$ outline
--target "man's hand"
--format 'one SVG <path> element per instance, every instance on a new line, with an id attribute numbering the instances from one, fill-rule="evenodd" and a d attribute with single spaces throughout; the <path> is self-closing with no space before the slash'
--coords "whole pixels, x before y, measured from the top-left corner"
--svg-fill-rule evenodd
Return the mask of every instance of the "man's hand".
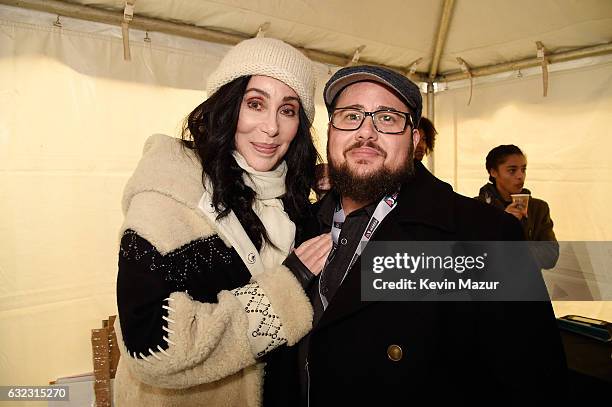
<path id="1" fill-rule="evenodd" d="M 323 234 L 302 243 L 299 247 L 295 249 L 295 254 L 303 264 L 305 266 L 309 269 L 312 274 L 317 275 L 321 272 L 325 264 L 325 262 L 332 248 L 332 244 L 331 233 Z"/>

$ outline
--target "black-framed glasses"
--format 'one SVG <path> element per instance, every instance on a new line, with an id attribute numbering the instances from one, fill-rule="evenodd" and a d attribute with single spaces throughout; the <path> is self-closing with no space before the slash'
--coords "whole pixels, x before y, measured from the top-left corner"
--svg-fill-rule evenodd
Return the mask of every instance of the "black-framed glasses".
<path id="1" fill-rule="evenodd" d="M 371 116 L 374 127 L 378 132 L 386 134 L 403 134 L 409 124 L 413 129 L 413 123 L 410 113 L 406 112 L 402 112 L 390 109 L 383 109 L 371 112 L 364 111 L 356 108 L 337 108 L 332 112 L 330 120 L 331 125 L 337 130 L 350 131 L 356 130 L 361 127 L 367 116 Z"/>

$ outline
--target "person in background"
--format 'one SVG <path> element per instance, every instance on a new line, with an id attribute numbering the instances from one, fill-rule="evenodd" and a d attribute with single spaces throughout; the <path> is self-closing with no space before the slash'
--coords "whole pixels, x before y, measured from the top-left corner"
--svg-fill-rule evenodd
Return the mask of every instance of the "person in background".
<path id="1" fill-rule="evenodd" d="M 303 240 L 303 218 L 310 212 L 309 197 L 317 156 L 310 130 L 314 114 L 315 75 L 311 61 L 288 44 L 270 37 L 245 40 L 230 50 L 210 77 L 207 87 L 208 98 L 188 115 L 181 140 L 157 134 L 147 140 L 141 161 L 126 186 L 122 204 L 125 217 L 121 230 L 117 284 L 117 301 L 119 317 L 115 325 L 121 355 L 114 385 L 115 406 L 129 406 L 261 406 L 265 399 L 283 400 L 282 396 L 264 391 L 264 362 L 278 348 L 294 344 L 312 328 L 312 309 L 298 275 L 281 264 L 290 252 L 299 258 L 309 273 L 318 274 L 332 245 L 329 236 L 317 236 L 294 249 L 295 243 Z M 265 368 L 265 378 L 283 376 L 269 362 Z M 289 391 L 284 385 L 269 386 L 274 393 Z"/>
<path id="2" fill-rule="evenodd" d="M 327 163 L 321 163 L 316 165 L 315 170 L 315 180 L 313 185 L 313 189 L 316 195 L 317 201 L 321 199 L 331 188 L 331 182 L 329 178 L 329 171 Z"/>
<path id="3" fill-rule="evenodd" d="M 559 255 L 559 246 L 553 230 L 553 225 L 548 204 L 543 200 L 530 196 L 526 206 L 518 201 L 513 202 L 511 194 L 526 194 L 531 195 L 530 191 L 524 187 L 527 169 L 527 160 L 520 148 L 514 145 L 499 145 L 491 150 L 486 157 L 485 167 L 489 175 L 489 182 L 481 187 L 477 199 L 481 201 L 506 211 L 514 216 L 520 221 L 526 240 L 540 242 L 530 246 L 540 267 L 544 269 L 552 269 L 556 265 Z"/>
<path id="4" fill-rule="evenodd" d="M 429 119 L 425 117 L 421 117 L 418 126 L 418 130 L 420 137 L 419 141 L 415 149 L 414 155 L 416 160 L 421 161 L 424 157 L 424 156 L 429 154 L 433 151 L 435 144 L 435 138 L 438 133 L 433 124 Z"/>

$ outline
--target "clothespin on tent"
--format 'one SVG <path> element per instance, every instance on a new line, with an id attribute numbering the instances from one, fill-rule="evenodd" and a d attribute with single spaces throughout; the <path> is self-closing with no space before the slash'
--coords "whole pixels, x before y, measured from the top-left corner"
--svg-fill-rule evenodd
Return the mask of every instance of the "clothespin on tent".
<path id="1" fill-rule="evenodd" d="M 361 52 L 363 52 L 366 46 L 365 45 L 361 45 L 355 50 L 353 56 L 351 60 L 347 65 L 348 66 L 352 66 L 357 64 L 359 60 Z"/>
<path id="2" fill-rule="evenodd" d="M 121 23 L 124 54 L 124 60 L 129 61 L 131 60 L 131 56 L 129 44 L 129 24 L 133 19 L 134 11 L 134 7 L 136 0 L 127 0 L 125 3 L 124 12 L 124 16 L 122 24 Z"/>
<path id="3" fill-rule="evenodd" d="M 57 15 L 56 21 L 53 24 L 53 26 L 61 29 L 63 26 L 61 21 L 60 20 L 60 15 Z"/>
<path id="4" fill-rule="evenodd" d="M 469 106 L 471 102 L 473 89 L 473 76 L 470 69 L 469 65 L 461 58 L 457 56 L 457 60 L 460 65 L 462 72 L 467 73 L 468 76 L 470 81 L 469 93 L 469 97 L 467 105 Z"/>
<path id="5" fill-rule="evenodd" d="M 257 33 L 255 37 L 258 38 L 265 37 L 265 35 L 267 31 L 270 27 L 271 23 L 269 22 L 265 22 L 265 23 L 261 25 L 258 29 Z"/>
<path id="6" fill-rule="evenodd" d="M 424 58 L 420 57 L 419 58 L 413 61 L 409 66 L 408 71 L 404 74 L 409 78 L 411 78 L 416 72 L 418 64 L 422 61 L 422 59 Z"/>
<path id="7" fill-rule="evenodd" d="M 546 56 L 546 49 L 541 41 L 536 41 L 537 51 L 537 58 L 541 60 L 542 65 L 543 85 L 543 96 L 546 97 L 548 88 L 548 60 Z"/>

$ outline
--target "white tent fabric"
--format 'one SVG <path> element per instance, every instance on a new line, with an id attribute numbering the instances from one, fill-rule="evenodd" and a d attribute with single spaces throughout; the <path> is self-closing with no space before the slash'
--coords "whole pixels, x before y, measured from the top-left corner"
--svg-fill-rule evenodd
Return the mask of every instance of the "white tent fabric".
<path id="1" fill-rule="evenodd" d="M 468 107 L 468 89 L 455 89 L 437 93 L 435 98 L 436 126 L 439 132 L 435 152 L 435 174 L 453 185 L 456 191 L 468 196 L 476 196 L 480 187 L 489 179 L 484 164 L 488 151 L 499 144 L 517 144 L 529 158 L 526 185 L 534 196 L 546 200 L 550 206 L 558 240 L 612 240 L 612 212 L 606 209 L 611 198 L 612 166 L 608 152 L 612 145 L 612 131 L 609 126 L 609 116 L 612 111 L 612 58 L 598 65 L 550 74 L 549 95 L 543 99 L 541 76 L 528 76 L 475 86 L 472 101 Z"/>
<path id="2" fill-rule="evenodd" d="M 359 0 L 310 0 L 306 1 L 282 0 L 136 0 L 134 10 L 135 14 L 201 26 L 226 32 L 253 36 L 265 22 L 270 23 L 268 35 L 308 49 L 319 50 L 350 57 L 358 47 L 364 46 L 360 57 L 376 63 L 406 68 L 419 58 L 423 58 L 418 65 L 418 72 L 429 71 L 444 0 L 387 0 L 383 2 Z M 440 63 L 440 72 L 460 70 L 455 57 L 461 57 L 472 66 L 482 66 L 535 56 L 536 50 L 535 41 L 541 41 L 551 52 L 609 42 L 612 34 L 612 2 L 605 0 L 583 0 L 579 1 L 555 0 L 471 0 L 455 2 L 448 32 L 448 39 Z M 106 8 L 117 11 L 123 10 L 125 0 L 68 0 L 73 3 Z"/>
<path id="3" fill-rule="evenodd" d="M 526 185 L 535 197 L 546 200 L 549 205 L 557 239 L 563 241 L 612 241 L 612 213 L 609 209 L 609 203 L 612 198 L 612 164 L 609 153 L 612 146 L 612 130 L 609 125 L 609 118 L 612 111 L 612 58 L 602 58 L 596 66 L 585 62 L 585 67 L 551 73 L 548 97 L 543 98 L 541 75 L 530 76 L 527 71 L 522 78 L 512 77 L 499 82 L 476 81 L 472 101 L 468 107 L 469 89 L 457 88 L 437 93 L 435 99 L 436 127 L 439 132 L 435 149 L 435 174 L 452 185 L 457 192 L 467 196 L 477 196 L 480 187 L 487 182 L 488 175 L 485 169 L 485 157 L 492 148 L 501 144 L 517 144 L 527 156 L 528 166 Z M 612 302 L 590 301 L 579 302 L 557 301 L 553 303 L 556 316 L 575 314 L 612 320 Z M 605 284 L 608 290 L 612 281 L 609 252 L 604 266 L 587 268 L 593 273 L 590 277 Z M 563 250 L 558 265 L 562 267 L 572 261 Z"/>
<path id="4" fill-rule="evenodd" d="M 119 28 L 63 19 L 64 28 L 53 27 L 56 16 L 0 6 L 0 213 L 0 384 L 42 385 L 57 377 L 92 370 L 89 330 L 100 325 L 100 320 L 116 312 L 114 295 L 117 257 L 118 229 L 122 220 L 120 201 L 122 189 L 138 160 L 144 140 L 152 133 L 178 135 L 184 116 L 203 100 L 205 80 L 228 47 L 151 33 L 152 43 L 143 43 L 144 33 L 132 31 L 132 62 L 124 62 Z M 612 106 L 612 71 L 609 63 L 551 74 L 549 98 L 542 99 L 540 78 L 532 77 L 490 84 L 477 82 L 471 106 L 467 107 L 467 88 L 455 89 L 436 93 L 436 123 L 440 133 L 436 149 L 435 172 L 470 197 L 486 179 L 483 163 L 486 152 L 496 144 L 513 142 L 524 148 L 529 158 L 529 185 L 535 195 L 549 201 L 559 238 L 566 240 L 611 240 L 610 215 L 604 205 L 611 199 L 611 176 L 608 155 L 612 138 L 607 119 Z M 555 304 L 558 314 L 570 312 L 612 320 L 611 303 Z M 326 115 L 321 96 L 322 85 L 331 73 L 326 66 L 319 65 L 316 127 L 320 152 L 324 152 Z"/>
<path id="5" fill-rule="evenodd" d="M 0 217 L 0 288 L 1 354 L 0 383 L 5 384 L 44 384 L 59 376 L 91 371 L 90 329 L 100 326 L 100 320 L 116 313 L 114 290 L 118 228 L 121 223 L 120 198 L 122 189 L 139 156 L 145 138 L 154 131 L 175 134 L 182 117 L 202 99 L 202 74 L 218 59 L 186 52 L 148 49 L 141 47 L 133 52 L 134 60 L 131 64 L 123 62 L 121 42 L 107 37 L 80 33 L 2 21 L 0 25 Z M 174 75 L 160 80 L 157 75 Z"/>
<path id="6" fill-rule="evenodd" d="M 124 62 L 119 28 L 63 18 L 64 29 L 53 27 L 56 16 L 0 6 L 0 192 L 0 371 L 0 384 L 42 385 L 58 377 L 92 370 L 90 331 L 109 315 L 116 314 L 115 283 L 117 268 L 118 231 L 122 221 L 120 202 L 123 187 L 138 162 L 145 139 L 156 132 L 179 137 L 183 118 L 204 99 L 205 79 L 229 47 L 154 34 L 154 44 L 138 43 L 132 45 L 132 62 Z M 319 88 L 317 126 L 324 129 L 326 120 Z M 325 83 L 328 68 L 319 66 L 319 83 Z M 143 38 L 145 33 L 133 32 L 131 36 Z"/>

